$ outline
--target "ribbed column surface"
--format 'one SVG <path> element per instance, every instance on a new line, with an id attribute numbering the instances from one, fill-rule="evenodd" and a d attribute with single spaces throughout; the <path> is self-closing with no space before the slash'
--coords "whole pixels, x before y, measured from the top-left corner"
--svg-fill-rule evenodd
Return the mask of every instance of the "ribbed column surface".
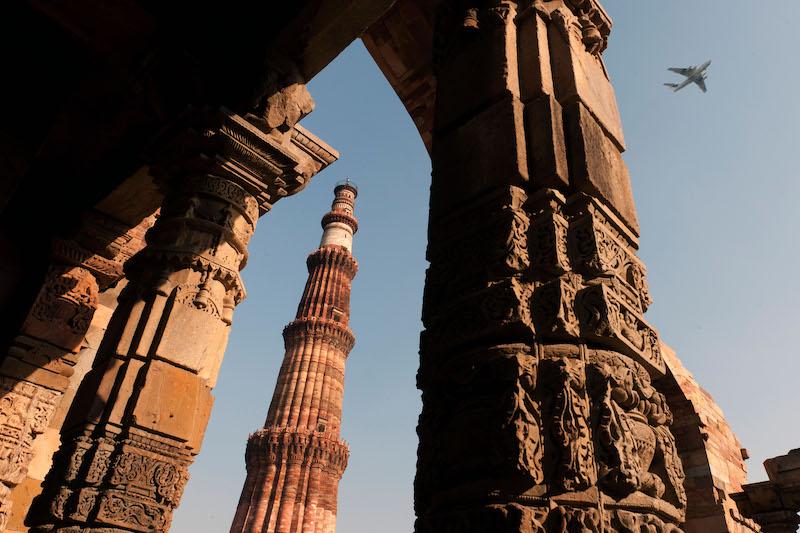
<path id="1" fill-rule="evenodd" d="M 348 181 L 336 186 L 332 209 L 322 218 L 323 234 L 319 248 L 309 255 L 307 262 L 309 276 L 294 319 L 284 330 L 285 353 L 264 428 L 249 436 L 246 453 L 247 476 L 230 533 L 331 533 L 335 531 L 338 484 L 347 465 L 349 450 L 340 437 L 344 383 L 345 361 L 354 343 L 354 337 L 348 326 L 349 320 L 351 283 L 357 271 L 357 263 L 351 254 L 352 238 L 358 227 L 353 212 L 357 189 Z"/>

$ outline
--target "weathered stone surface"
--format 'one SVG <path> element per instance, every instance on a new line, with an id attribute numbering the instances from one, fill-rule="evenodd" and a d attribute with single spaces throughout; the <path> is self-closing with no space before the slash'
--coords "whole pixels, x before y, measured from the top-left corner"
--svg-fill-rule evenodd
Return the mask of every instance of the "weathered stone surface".
<path id="1" fill-rule="evenodd" d="M 169 311 L 165 321 L 164 329 L 154 353 L 156 357 L 171 361 L 177 365 L 197 373 L 199 377 L 207 381 L 212 388 L 215 384 L 224 353 L 229 331 L 226 324 L 218 319 L 212 310 L 206 308 L 200 309 L 177 302 Z M 224 289 L 220 284 L 216 284 L 221 290 L 224 295 Z"/>
<path id="2" fill-rule="evenodd" d="M 748 531 L 756 525 L 732 511 L 723 493 L 744 473 L 721 415 L 655 354 L 657 339 L 642 317 L 649 303 L 643 267 L 636 257 L 636 221 L 627 176 L 619 155 L 624 145 L 614 96 L 601 60 L 611 23 L 597 0 L 471 1 L 399 0 L 365 35 L 365 43 L 404 103 L 434 156 L 429 259 L 419 380 L 424 400 L 416 492 L 417 530 L 441 532 L 532 531 L 679 532 L 685 511 L 687 531 Z M 136 173 L 131 188 L 118 188 L 97 210 L 131 227 L 163 203 L 162 220 L 148 236 L 148 250 L 128 261 L 113 223 L 93 223 L 91 235 L 54 245 L 54 263 L 88 270 L 101 290 L 120 277 L 124 262 L 131 281 L 64 429 L 65 441 L 33 519 L 38 531 L 111 533 L 166 530 L 188 477 L 187 469 L 201 437 L 185 440 L 188 425 L 171 420 L 178 410 L 204 427 L 204 391 L 211 387 L 235 305 L 245 296 L 237 271 L 244 266 L 255 220 L 281 198 L 301 190 L 336 154 L 295 123 L 310 107 L 304 88 L 271 70 L 278 62 L 309 78 L 372 22 L 391 1 L 301 1 L 295 3 L 196 7 L 178 39 L 152 39 L 154 28 L 171 25 L 172 10 L 146 10 L 134 2 L 115 6 L 112 18 L 67 3 L 34 10 L 50 29 L 37 33 L 50 57 L 37 70 L 48 72 L 65 57 L 65 76 L 48 76 L 46 94 L 31 95 L 24 122 L 38 123 L 36 114 L 58 118 L 56 127 L 23 137 L 0 132 L 0 154 L 18 141 L 26 155 L 10 164 L 13 183 L 1 195 L 18 185 L 28 193 L 10 204 L 13 213 L 35 212 L 29 219 L 10 216 L 17 228 L 35 216 L 78 227 L 76 212 L 92 205 L 123 177 Z M 250 438 L 247 462 L 285 490 L 274 526 L 284 530 L 303 512 L 303 529 L 330 532 L 335 525 L 336 486 L 348 454 L 338 438 L 339 413 L 310 388 L 310 397 L 279 413 L 308 427 L 263 429 Z M 6 377 L 31 378 L 44 389 L 64 389 L 77 358 L 71 351 L 55 359 L 28 337 L 18 336 Z M 293 323 L 286 330 L 287 348 L 305 343 L 346 353 L 353 337 L 340 321 L 347 309 L 331 306 L 325 317 Z M 340 396 L 344 358 L 322 359 L 311 350 L 286 353 L 310 365 L 287 368 L 277 388 L 311 380 Z M 2 426 L 3 432 L 45 427 L 37 442 L 52 441 L 56 413 L 49 427 L 32 423 L 29 398 L 13 389 L 4 405 L 21 416 Z M 343 287 L 353 268 L 340 252 L 314 254 L 310 268 L 344 272 L 330 287 Z M 25 268 L 3 257 L 3 295 Z M 791 512 L 770 509 L 759 516 L 774 527 L 790 527 Z M 297 502 L 305 481 L 319 493 L 318 501 Z M 167 373 L 184 386 L 177 399 L 164 384 Z M 776 486 L 769 485 L 756 502 L 773 502 Z M 213 103 L 182 118 L 189 102 Z M 6 509 L 7 486 L 0 484 L 0 521 Z M 327 244 L 348 244 L 347 235 L 330 233 Z M 98 58 L 85 78 L 85 57 Z M 62 95 L 76 95 L 62 107 Z"/>
<path id="3" fill-rule="evenodd" d="M 176 440 L 186 442 L 189 448 L 199 450 L 207 420 L 210 415 L 212 402 L 211 388 L 206 379 L 186 372 L 181 368 L 165 362 L 156 360 L 151 362 L 144 373 L 144 382 L 136 385 L 138 398 L 131 412 L 133 424 L 143 429 L 169 435 Z"/>
<path id="4" fill-rule="evenodd" d="M 550 187 L 564 190 L 569 184 L 569 174 L 566 142 L 564 134 L 563 113 L 561 106 L 554 97 L 546 95 L 525 104 L 525 123 L 529 153 L 529 172 L 532 183 L 537 187 Z"/>
<path id="5" fill-rule="evenodd" d="M 621 122 L 615 95 L 606 71 L 601 55 L 610 27 L 610 20 L 596 1 L 590 8 L 586 2 L 552 1 L 542 3 L 541 13 L 549 17 L 550 21 L 547 36 L 552 56 L 559 59 L 552 70 L 557 99 L 565 106 L 580 101 L 598 121 L 610 141 L 621 151 L 625 148 Z M 575 4 L 575 8 L 568 4 Z"/>
<path id="6" fill-rule="evenodd" d="M 304 117 L 314 110 L 314 102 L 305 85 L 301 83 L 293 83 L 284 88 L 267 98 L 264 107 L 264 119 L 268 128 L 287 132 L 292 128 Z"/>
<path id="7" fill-rule="evenodd" d="M 394 3 L 393 7 L 367 29 L 361 37 L 364 44 L 403 103 L 417 128 L 426 147 L 430 153 L 434 123 L 435 79 L 433 75 L 432 54 L 434 14 L 433 3 L 429 0 L 418 2 L 403 1 Z M 397 42 L 402 42 L 403 46 L 397 46 Z"/>
<path id="8" fill-rule="evenodd" d="M 531 7 L 519 13 L 517 20 L 517 55 L 519 67 L 520 93 L 522 99 L 525 103 L 548 96 L 555 97 L 549 45 L 547 34 L 547 22 L 537 10 Z"/>
<path id="9" fill-rule="evenodd" d="M 569 160 L 571 181 L 575 188 L 602 199 L 622 218 L 632 231 L 639 234 L 639 228 L 628 171 L 619 150 L 608 138 L 593 117 L 582 103 L 577 102 L 565 105 L 565 123 L 569 149 Z"/>
<path id="10" fill-rule="evenodd" d="M 439 217 L 455 207 L 477 198 L 479 194 L 488 192 L 497 185 L 504 184 L 523 187 L 528 179 L 528 169 L 524 129 L 524 107 L 517 98 L 504 98 L 471 117 L 466 122 L 435 138 L 433 146 L 434 176 L 431 191 L 431 217 Z M 463 150 L 462 146 L 470 146 L 469 150 Z"/>
<path id="11" fill-rule="evenodd" d="M 500 13 L 515 13 L 516 2 L 450 4 L 439 13 L 436 26 L 437 71 L 465 71 L 463 58 L 482 42 L 481 54 L 496 55 L 482 64 L 495 66 L 465 76 L 495 76 L 494 85 L 480 81 L 478 95 L 465 95 L 455 76 L 437 77 L 437 105 L 458 109 L 452 128 L 434 129 L 433 176 L 426 287 L 417 384 L 422 392 L 415 502 L 417 532 L 528 531 L 628 531 L 679 532 L 687 510 L 685 476 L 675 437 L 671 410 L 659 386 L 666 370 L 657 333 L 642 317 L 650 302 L 643 263 L 636 257 L 637 229 L 629 179 L 620 154 L 621 134 L 613 140 L 592 113 L 607 112 L 614 93 L 584 93 L 583 81 L 572 79 L 575 91 L 567 93 L 562 75 L 596 77 L 608 30 L 607 18 L 595 2 L 538 2 L 514 19 L 518 29 L 497 40 L 497 27 L 483 24 Z M 499 99 L 488 107 L 477 104 L 486 88 Z M 521 98 L 506 89 L 518 73 Z M 560 48 L 553 40 L 563 38 L 569 46 Z"/>
<path id="12" fill-rule="evenodd" d="M 439 15 L 439 26 L 448 28 L 439 32 L 434 68 L 436 72 L 438 92 L 446 91 L 446 98 L 437 98 L 435 110 L 435 128 L 439 131 L 447 131 L 455 124 L 469 119 L 499 100 L 516 100 L 520 97 L 516 49 L 516 7 L 513 2 L 499 4 L 491 9 L 480 10 L 476 9 L 462 11 L 444 4 Z M 450 89 L 457 86 L 469 89 L 455 92 Z"/>
<path id="13" fill-rule="evenodd" d="M 76 376 L 75 368 L 80 362 L 79 354 L 89 341 L 93 326 L 103 328 L 108 316 L 94 316 L 100 305 L 100 290 L 118 281 L 122 274 L 122 262 L 143 246 L 142 233 L 152 225 L 153 219 L 148 217 L 133 228 L 120 223 L 98 212 L 85 213 L 81 227 L 72 240 L 58 239 L 53 242 L 53 263 L 18 336 L 14 339 L 0 368 L 0 378 L 4 382 L 0 405 L 0 434 L 7 436 L 0 445 L 0 481 L 5 489 L 0 500 L 0 508 L 7 514 L 17 506 L 12 522 L 20 523 L 33 495 L 31 479 L 41 481 L 50 465 L 52 455 L 59 443 L 58 428 L 70 403 L 60 404 L 62 395 L 77 387 L 84 372 Z M 17 495 L 15 486 L 23 483 L 26 487 Z"/>

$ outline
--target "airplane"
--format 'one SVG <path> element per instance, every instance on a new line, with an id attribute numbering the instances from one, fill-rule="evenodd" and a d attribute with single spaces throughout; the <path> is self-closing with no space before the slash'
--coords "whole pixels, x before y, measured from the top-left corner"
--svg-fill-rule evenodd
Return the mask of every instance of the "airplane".
<path id="1" fill-rule="evenodd" d="M 693 66 L 686 68 L 668 68 L 668 70 L 684 76 L 687 78 L 680 83 L 664 83 L 664 85 L 672 88 L 673 92 L 676 92 L 682 89 L 691 83 L 696 83 L 704 93 L 708 91 L 705 84 L 705 82 L 711 62 L 710 60 L 698 67 Z"/>

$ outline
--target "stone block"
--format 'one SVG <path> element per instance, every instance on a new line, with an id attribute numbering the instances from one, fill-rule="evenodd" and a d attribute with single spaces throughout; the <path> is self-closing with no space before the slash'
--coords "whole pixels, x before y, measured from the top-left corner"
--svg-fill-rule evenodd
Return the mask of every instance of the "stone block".
<path id="1" fill-rule="evenodd" d="M 226 346 L 229 328 L 221 319 L 208 312 L 175 301 L 170 311 L 162 333 L 154 352 L 155 356 L 190 370 L 207 381 L 209 386 L 214 387 Z"/>
<path id="2" fill-rule="evenodd" d="M 33 383 L 55 391 L 62 392 L 66 390 L 69 384 L 69 378 L 61 374 L 20 360 L 13 357 L 6 357 L 0 368 L 0 374 Z"/>
<path id="3" fill-rule="evenodd" d="M 533 7 L 521 12 L 517 19 L 517 39 L 520 98 L 525 102 L 545 96 L 554 96 L 554 90 L 546 23 Z"/>
<path id="4" fill-rule="evenodd" d="M 561 26 L 568 21 L 551 23 L 548 30 L 548 37 L 553 79 L 556 97 L 563 106 L 580 101 L 597 120 L 599 124 L 619 151 L 624 151 L 625 145 L 620 116 L 614 91 L 602 60 L 600 56 L 589 53 L 579 37 Z M 570 18 L 570 14 L 564 13 L 565 17 Z"/>
<path id="5" fill-rule="evenodd" d="M 634 202 L 629 173 L 619 150 L 609 139 L 586 107 L 579 102 L 564 106 L 564 119 L 566 127 L 570 176 L 573 187 L 590 195 L 599 197 L 603 201 L 615 212 L 635 235 L 639 236 L 639 225 Z"/>
<path id="6" fill-rule="evenodd" d="M 567 150 L 564 135 L 563 112 L 561 106 L 553 96 L 546 95 L 525 104 L 525 119 L 531 186 L 537 188 L 549 188 L 564 189 L 569 183 L 569 173 L 567 159 Z"/>
<path id="7" fill-rule="evenodd" d="M 199 449 L 213 402 L 211 391 L 204 379 L 188 371 L 165 362 L 156 360 L 149 363 L 145 371 L 144 381 L 138 393 L 138 397 L 132 411 L 135 426 L 182 441 L 187 442 L 187 446 L 195 450 Z"/>
<path id="8" fill-rule="evenodd" d="M 431 220 L 448 214 L 455 208 L 496 187 L 510 185 L 524 187 L 528 180 L 523 111 L 523 104 L 517 98 L 506 98 L 496 103 L 457 128 L 436 137 L 433 144 L 433 179 L 431 189 Z"/>
<path id="9" fill-rule="evenodd" d="M 60 444 L 60 435 L 58 430 L 50 427 L 37 436 L 32 445 L 33 457 L 28 467 L 27 477 L 42 481 L 52 465 L 52 455 L 58 448 Z"/>
<path id="10" fill-rule="evenodd" d="M 106 407 L 111 403 L 113 394 L 124 398 L 130 395 L 138 372 L 142 365 L 141 361 L 131 359 L 126 361 L 113 356 L 87 373 L 80 387 L 93 391 L 92 396 L 79 394 L 76 396 L 63 424 L 63 430 L 68 430 L 85 422 L 96 423 L 102 419 L 106 411 Z M 119 423 L 127 402 L 121 401 L 120 414 L 110 421 Z"/>
<path id="11" fill-rule="evenodd" d="M 40 480 L 29 477 L 14 488 L 10 495 L 10 500 L 12 504 L 9 520 L 6 526 L 6 533 L 15 533 L 28 531 L 28 529 L 24 524 L 25 517 L 33 499 L 41 493 L 42 489 Z"/>
<path id="12" fill-rule="evenodd" d="M 519 96 L 519 82 L 517 74 L 516 27 L 511 16 L 502 21 L 498 15 L 497 20 L 489 21 L 487 16 L 480 21 L 479 28 L 470 30 L 460 29 L 458 36 L 454 36 L 445 60 L 441 61 L 436 74 L 437 92 L 443 96 L 437 99 L 434 121 L 436 131 L 448 130 L 453 124 L 463 122 L 499 99 L 506 99 Z"/>

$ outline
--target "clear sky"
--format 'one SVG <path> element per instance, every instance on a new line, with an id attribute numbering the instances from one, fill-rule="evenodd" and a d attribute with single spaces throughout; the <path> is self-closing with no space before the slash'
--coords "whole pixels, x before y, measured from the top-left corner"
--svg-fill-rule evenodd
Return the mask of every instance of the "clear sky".
<path id="1" fill-rule="evenodd" d="M 647 265 L 654 302 L 647 316 L 703 386 L 715 397 L 752 458 L 748 462 L 752 481 L 765 479 L 761 461 L 800 446 L 800 348 L 796 340 L 800 316 L 800 258 L 797 160 L 800 153 L 800 106 L 796 95 L 800 80 L 796 52 L 800 1 L 776 0 L 757 3 L 741 0 L 603 0 L 615 23 L 605 60 L 617 92 L 628 148 L 625 158 L 630 168 L 642 229 L 641 256 Z M 172 528 L 175 533 L 218 533 L 229 529 L 244 479 L 244 449 L 248 434 L 263 425 L 283 353 L 281 328 L 292 319 L 306 278 L 305 257 L 319 244 L 321 216 L 329 209 L 334 182 L 349 176 L 361 186 L 356 209 L 360 224 L 353 249 L 361 267 L 353 287 L 351 326 L 358 340 L 348 361 L 342 433 L 352 449 L 350 463 L 340 486 L 338 530 L 344 533 L 373 533 L 379 518 L 382 533 L 410 533 L 413 521 L 412 492 L 417 438 L 414 430 L 421 403 L 415 387 L 431 162 L 406 111 L 360 42 L 354 43 L 311 82 L 310 89 L 318 106 L 302 123 L 341 152 L 341 159 L 322 173 L 299 195 L 283 200 L 259 222 L 244 277 L 249 297 L 236 311 L 232 333 L 215 394 L 217 400 L 205 440 Z M 678 79 L 664 69 L 698 64 L 713 59 L 706 95 L 691 86 L 674 95 L 660 84 Z"/>

